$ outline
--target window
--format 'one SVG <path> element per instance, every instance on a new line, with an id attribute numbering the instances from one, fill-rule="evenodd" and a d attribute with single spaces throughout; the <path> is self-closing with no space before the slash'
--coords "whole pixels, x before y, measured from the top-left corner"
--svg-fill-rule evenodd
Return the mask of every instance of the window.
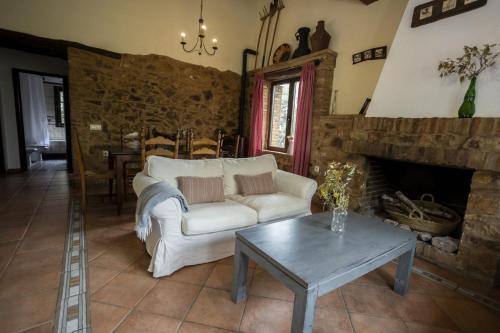
<path id="1" fill-rule="evenodd" d="M 54 99 L 55 115 L 56 127 L 64 127 L 65 125 L 65 120 L 64 99 L 64 94 L 63 87 L 59 86 L 54 86 Z"/>
<path id="2" fill-rule="evenodd" d="M 266 149 L 272 151 L 287 152 L 290 138 L 293 138 L 295 131 L 295 123 L 297 107 L 297 101 L 300 83 L 298 78 L 288 79 L 288 80 L 273 82 L 271 88 L 269 99 L 269 107 L 267 121 L 267 126 Z"/>

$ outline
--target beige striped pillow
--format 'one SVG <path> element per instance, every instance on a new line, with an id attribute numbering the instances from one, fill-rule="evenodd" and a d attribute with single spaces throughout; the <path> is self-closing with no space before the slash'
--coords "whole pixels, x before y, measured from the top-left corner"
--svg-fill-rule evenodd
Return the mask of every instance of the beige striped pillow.
<path id="1" fill-rule="evenodd" d="M 262 174 L 254 175 L 236 175 L 234 176 L 239 189 L 239 193 L 240 193 L 244 196 L 262 194 L 267 194 L 276 193 L 276 190 L 271 172 L 267 172 Z"/>
<path id="2" fill-rule="evenodd" d="M 187 200 L 188 204 L 208 203 L 217 202 L 222 202 L 225 200 L 224 195 L 223 177 L 202 177 L 180 176 L 176 177 L 179 189 Z"/>

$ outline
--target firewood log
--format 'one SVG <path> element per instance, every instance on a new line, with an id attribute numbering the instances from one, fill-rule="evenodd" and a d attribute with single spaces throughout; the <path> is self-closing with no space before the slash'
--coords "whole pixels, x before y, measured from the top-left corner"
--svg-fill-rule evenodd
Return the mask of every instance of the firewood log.
<path id="1" fill-rule="evenodd" d="M 438 217 L 444 218 L 447 219 L 452 220 L 454 216 L 452 214 L 440 209 L 436 208 L 423 207 L 419 206 L 419 207 L 424 213 Z"/>
<path id="2" fill-rule="evenodd" d="M 410 209 L 410 211 L 414 211 L 418 213 L 418 217 L 419 216 L 426 219 L 433 220 L 428 216 L 411 200 L 402 192 L 400 191 L 396 191 L 395 193 L 396 197 Z"/>
<path id="3" fill-rule="evenodd" d="M 381 196 L 382 200 L 383 200 L 400 209 L 408 214 L 410 214 L 411 210 L 409 207 L 404 204 L 399 200 L 398 199 L 388 195 L 386 194 L 384 194 Z"/>

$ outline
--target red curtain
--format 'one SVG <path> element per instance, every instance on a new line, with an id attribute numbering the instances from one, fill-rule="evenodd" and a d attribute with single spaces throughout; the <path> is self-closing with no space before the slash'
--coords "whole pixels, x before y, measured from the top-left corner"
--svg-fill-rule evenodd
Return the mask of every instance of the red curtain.
<path id="1" fill-rule="evenodd" d="M 248 155 L 251 157 L 260 155 L 262 148 L 262 137 L 263 115 L 263 97 L 264 79 L 263 75 L 256 75 L 254 84 L 253 91 L 251 106 L 251 129 L 249 141 L 249 148 Z"/>
<path id="2" fill-rule="evenodd" d="M 299 92 L 297 105 L 296 126 L 294 138 L 293 163 L 292 168 L 292 172 L 299 175 L 307 176 L 308 174 L 311 144 L 312 119 L 313 101 L 313 93 L 315 74 L 315 66 L 312 62 L 304 65 L 301 72 Z"/>

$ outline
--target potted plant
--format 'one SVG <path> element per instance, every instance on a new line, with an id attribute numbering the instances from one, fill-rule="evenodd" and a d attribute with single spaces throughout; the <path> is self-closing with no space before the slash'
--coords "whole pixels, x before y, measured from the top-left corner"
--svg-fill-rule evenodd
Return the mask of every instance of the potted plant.
<path id="1" fill-rule="evenodd" d="M 440 73 L 440 77 L 445 77 L 454 74 L 458 74 L 461 83 L 466 80 L 470 80 L 469 87 L 465 95 L 464 100 L 458 112 L 459 118 L 471 118 L 475 112 L 475 103 L 476 91 L 475 87 L 478 76 L 485 70 L 495 64 L 495 60 L 500 54 L 500 52 L 494 52 L 494 50 L 498 44 L 486 44 L 481 48 L 474 46 L 472 47 L 464 46 L 464 55 L 453 60 L 449 58 L 445 61 L 441 61 L 438 66 L 438 70 Z"/>
<path id="2" fill-rule="evenodd" d="M 332 161 L 328 166 L 328 168 L 325 173 L 325 180 L 319 187 L 319 192 L 320 198 L 324 201 L 324 205 L 328 207 L 332 212 L 332 217 L 331 230 L 335 232 L 343 232 L 345 227 L 345 222 L 348 214 L 349 198 L 349 192 L 348 185 L 353 178 L 356 172 L 356 166 L 350 163 L 343 163 Z"/>

